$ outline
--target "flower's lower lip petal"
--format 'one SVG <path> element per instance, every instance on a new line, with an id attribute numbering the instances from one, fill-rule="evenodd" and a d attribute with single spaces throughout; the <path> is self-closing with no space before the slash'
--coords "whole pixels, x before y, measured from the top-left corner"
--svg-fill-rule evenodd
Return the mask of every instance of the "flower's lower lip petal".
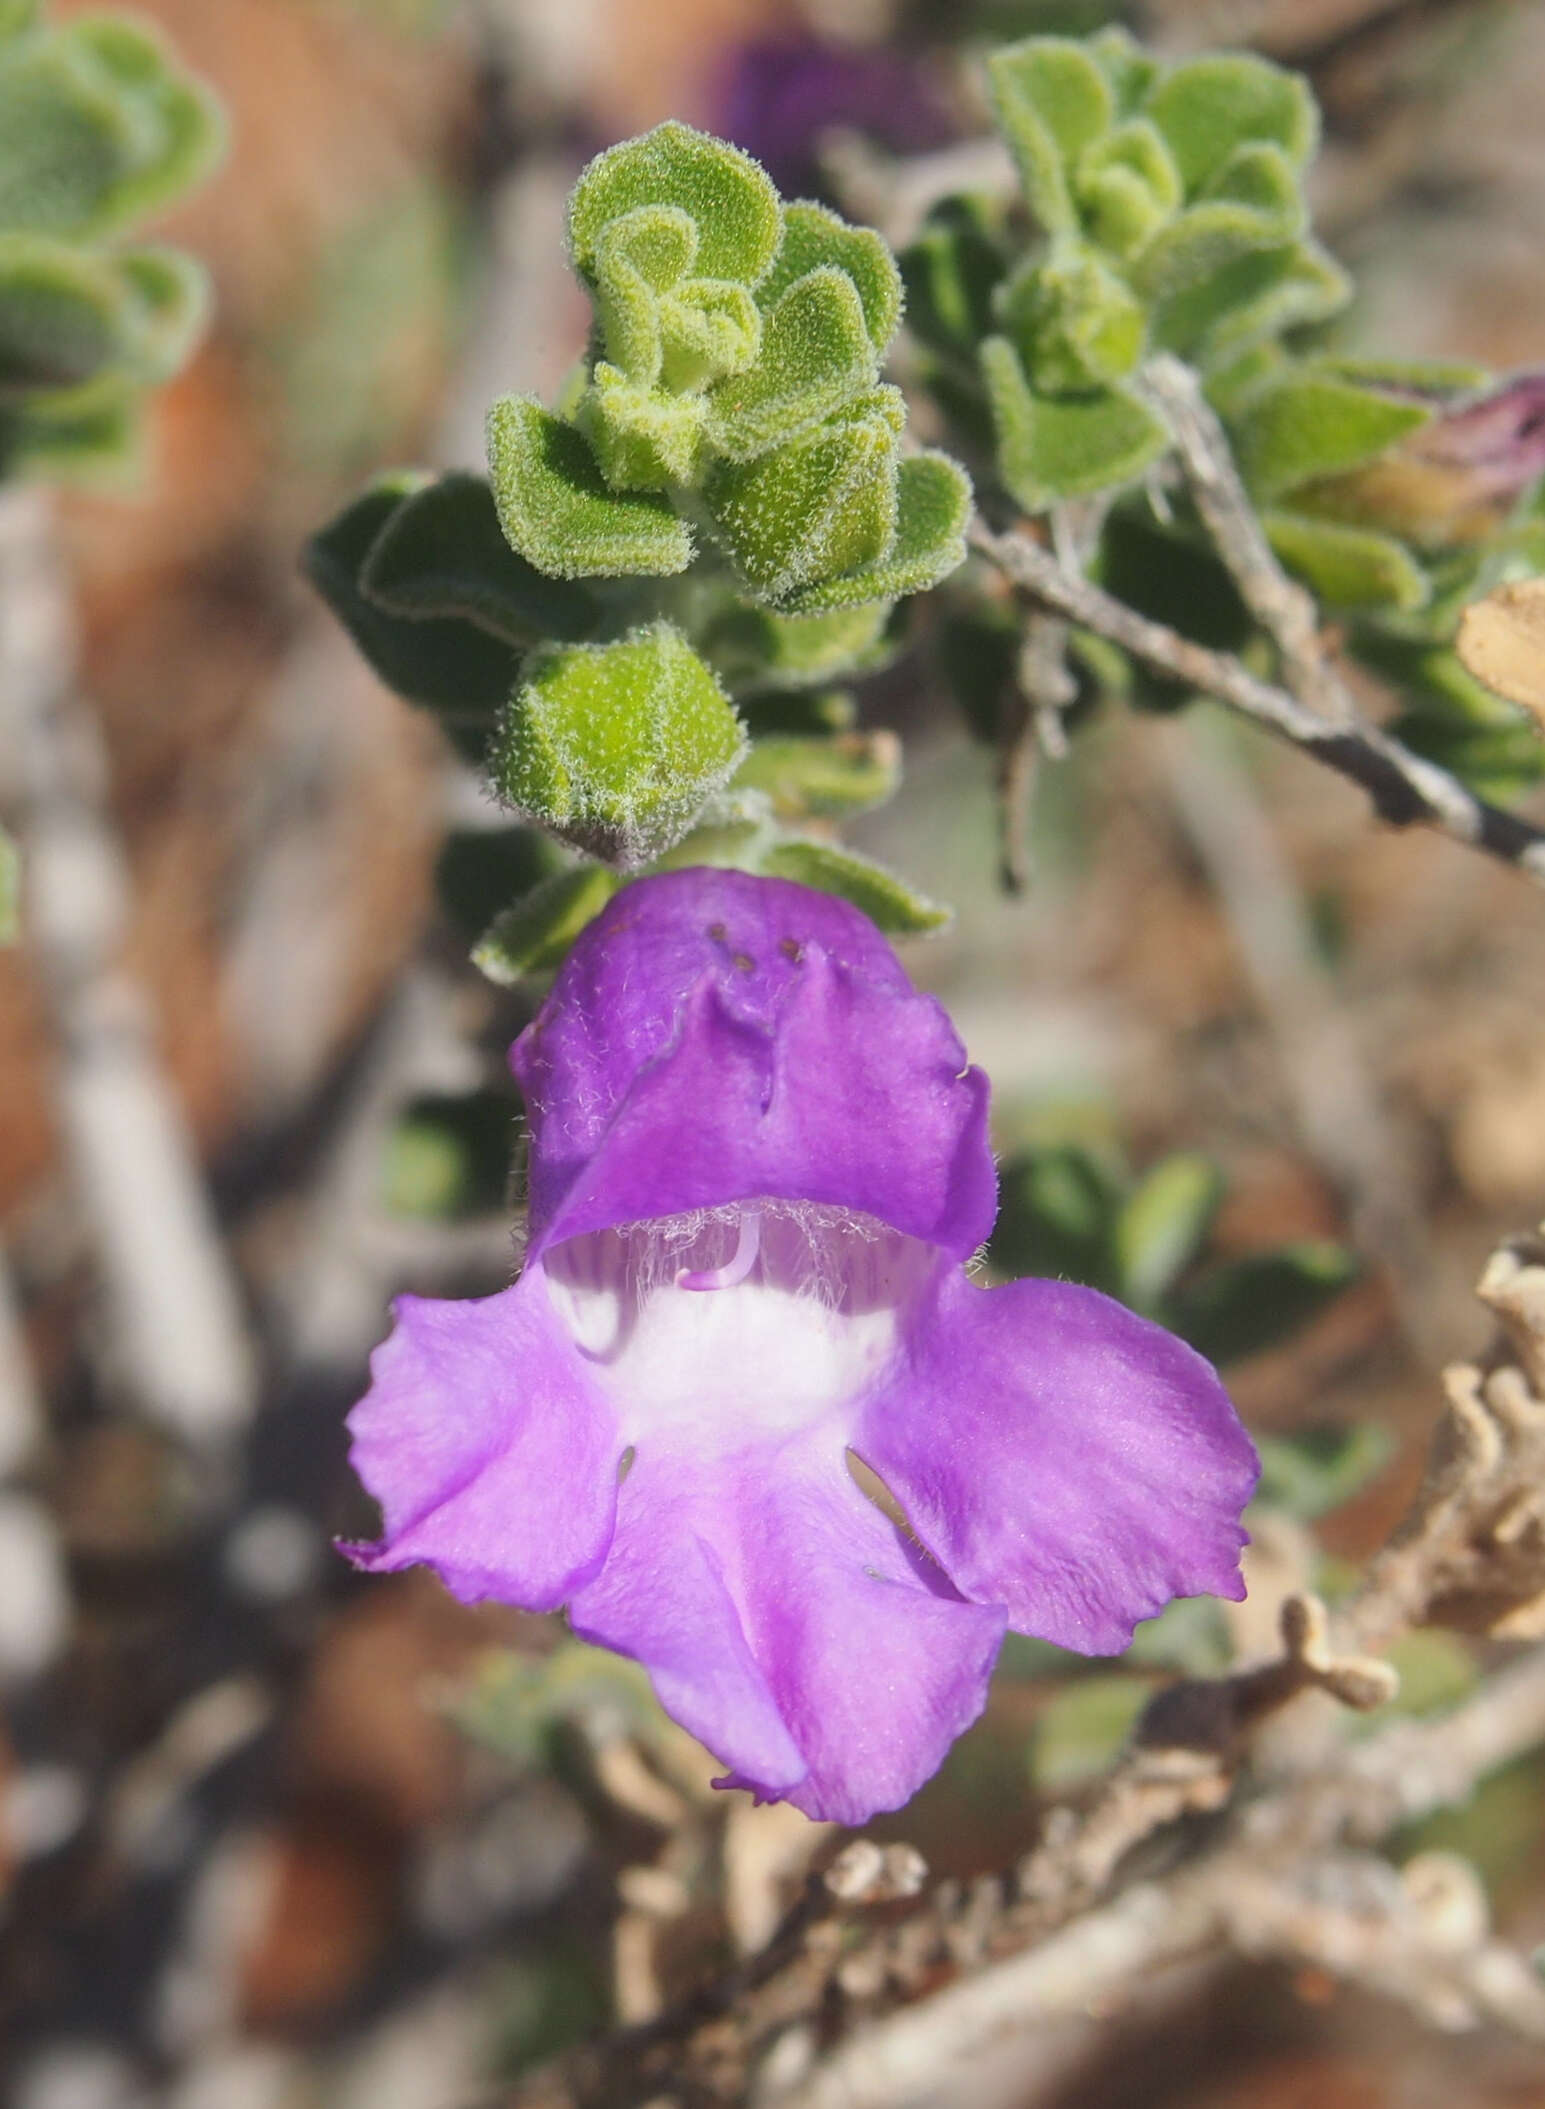
<path id="1" fill-rule="evenodd" d="M 787 1443 L 759 1446 L 708 1461 L 642 1442 L 620 1497 L 616 1537 L 603 1570 L 570 1606 L 575 1631 L 641 1660 L 668 1710 L 726 1764 L 734 1781 L 765 1797 L 789 1799 L 811 1816 L 856 1825 L 909 1799 L 981 1710 L 1004 1624 L 1002 1608 L 964 1602 L 934 1566 L 860 1493 L 847 1471 L 839 1436 L 829 1426 Z"/>
<path id="2" fill-rule="evenodd" d="M 1246 1537 L 1237 1520 L 1259 1476 L 1256 1454 L 1211 1366 L 1171 1335 L 1092 1289 L 1030 1279 L 983 1292 L 954 1270 L 939 1270 L 930 1298 L 920 1301 L 891 1375 L 865 1403 L 852 1445 L 900 1500 L 914 1529 L 967 1597 L 1007 1605 L 1010 1626 L 1088 1654 L 1117 1653 L 1129 1644 L 1134 1625 L 1182 1595 L 1243 1596 L 1237 1557 Z"/>
<path id="3" fill-rule="evenodd" d="M 598 1568 L 612 1537 L 622 1440 L 614 1410 L 596 1389 L 551 1308 L 539 1276 L 532 1273 L 501 1294 L 474 1302 L 399 1298 L 394 1330 L 372 1359 L 372 1387 L 349 1417 L 354 1468 L 383 1509 L 384 1537 L 375 1547 L 345 1547 L 358 1564 L 379 1572 L 427 1563 L 464 1602 L 495 1598 L 534 1610 L 555 1609 Z"/>

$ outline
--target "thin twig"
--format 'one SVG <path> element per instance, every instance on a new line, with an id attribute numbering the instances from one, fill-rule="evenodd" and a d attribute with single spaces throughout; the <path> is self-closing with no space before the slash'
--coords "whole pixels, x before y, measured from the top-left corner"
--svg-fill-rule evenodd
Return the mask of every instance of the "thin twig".
<path id="1" fill-rule="evenodd" d="M 1169 354 L 1159 354 L 1143 368 L 1139 386 L 1171 430 L 1188 487 L 1220 559 L 1228 569 L 1248 610 L 1279 647 L 1286 688 L 1323 718 L 1343 729 L 1353 728 L 1356 714 L 1350 694 L 1325 652 L 1313 597 L 1285 572 L 1276 557 L 1238 473 L 1224 428 L 1205 398 L 1194 370 Z"/>
<path id="2" fill-rule="evenodd" d="M 235 1278 L 206 1191 L 185 1118 L 160 1063 L 150 1002 L 121 964 L 131 894 L 127 865 L 105 804 L 100 738 L 74 687 L 74 640 L 68 592 L 44 494 L 20 488 L 0 496 L 0 709 L 13 756 L 24 864 L 25 933 L 48 1000 L 59 1045 L 58 1086 L 61 1120 L 106 1292 L 115 1368 L 140 1410 L 198 1446 L 222 1445 L 244 1425 L 254 1405 L 254 1375 Z"/>
<path id="3" fill-rule="evenodd" d="M 1235 657 L 1201 646 L 1140 614 L 1093 583 L 1064 569 L 1046 549 L 1022 530 L 996 534 L 979 521 L 970 532 L 971 544 L 1036 602 L 1122 647 L 1145 665 L 1221 701 L 1365 790 L 1379 815 L 1394 826 L 1426 825 L 1515 867 L 1538 884 L 1545 885 L 1545 829 L 1479 799 L 1447 771 L 1418 756 L 1375 726 L 1346 729 L 1329 723 L 1285 689 L 1254 677 Z"/>

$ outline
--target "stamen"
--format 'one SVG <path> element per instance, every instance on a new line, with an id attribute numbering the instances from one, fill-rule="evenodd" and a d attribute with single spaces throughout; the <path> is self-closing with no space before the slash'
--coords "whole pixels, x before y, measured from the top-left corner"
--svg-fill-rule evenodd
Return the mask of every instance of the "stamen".
<path id="1" fill-rule="evenodd" d="M 761 1210 L 750 1206 L 741 1211 L 736 1249 L 728 1263 L 716 1269 L 695 1271 L 681 1270 L 675 1278 L 675 1287 L 696 1291 L 713 1290 L 733 1287 L 744 1281 L 756 1263 L 760 1251 Z"/>

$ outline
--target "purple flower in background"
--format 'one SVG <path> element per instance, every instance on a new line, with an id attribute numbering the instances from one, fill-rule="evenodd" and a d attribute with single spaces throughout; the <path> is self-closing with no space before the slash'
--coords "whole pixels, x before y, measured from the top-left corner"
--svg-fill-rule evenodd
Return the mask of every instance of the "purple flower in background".
<path id="1" fill-rule="evenodd" d="M 892 949 L 851 905 L 785 882 L 699 868 L 641 880 L 622 891 L 583 934 L 512 1056 L 531 1121 L 531 1246 L 516 1285 L 480 1302 L 398 1301 L 396 1330 L 374 1356 L 372 1389 L 351 1416 L 354 1463 L 384 1511 L 383 1540 L 351 1555 L 376 1572 L 427 1562 L 458 1597 L 568 1610 L 575 1633 L 639 1660 L 667 1710 L 725 1763 L 731 1783 L 849 1824 L 904 1803 L 978 1714 L 1006 1626 L 1089 1653 L 1112 1652 L 1176 1594 L 1239 1595 L 1240 1511 L 1256 1482 L 1256 1456 L 1213 1371 L 1195 1352 L 1096 1291 L 1044 1280 L 981 1290 L 964 1273 L 996 1211 L 985 1086 L 937 1001 L 914 991 Z M 914 1538 L 859 1489 L 848 1454 L 875 1472 L 908 1518 Z"/>
<path id="2" fill-rule="evenodd" d="M 899 152 L 915 152 L 947 143 L 956 133 L 949 112 L 924 61 L 889 48 L 850 49 L 811 39 L 747 43 L 733 57 L 724 82 L 715 128 L 761 161 L 785 195 L 802 196 L 818 192 L 823 184 L 818 152 L 822 136 L 838 127 L 858 131 Z"/>

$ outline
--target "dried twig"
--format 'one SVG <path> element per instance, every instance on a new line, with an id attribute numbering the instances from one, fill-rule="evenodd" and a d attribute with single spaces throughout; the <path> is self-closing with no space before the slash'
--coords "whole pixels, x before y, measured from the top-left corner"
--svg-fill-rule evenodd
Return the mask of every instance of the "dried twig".
<path id="1" fill-rule="evenodd" d="M 200 1447 L 223 1444 L 243 1426 L 254 1404 L 253 1373 L 237 1286 L 203 1184 L 191 1135 L 159 1062 L 149 1002 L 120 963 L 129 901 L 128 870 L 103 800 L 103 761 L 94 725 L 73 691 L 74 653 L 69 598 L 43 493 L 19 488 L 0 497 L 0 697 L 18 790 L 27 908 L 26 934 L 51 1008 L 59 1046 L 59 1100 L 62 1123 L 109 1304 L 114 1362 L 139 1409 Z"/>
<path id="2" fill-rule="evenodd" d="M 1122 647 L 1147 666 L 1219 700 L 1350 780 L 1369 795 L 1379 816 L 1394 825 L 1426 825 L 1512 865 L 1539 884 L 1545 884 L 1545 829 L 1484 802 L 1444 769 L 1416 755 L 1379 728 L 1361 724 L 1352 730 L 1328 722 L 1287 690 L 1254 677 L 1234 656 L 1211 650 L 1142 615 L 1086 579 L 1064 568 L 1050 552 L 1022 529 L 998 535 L 978 521 L 971 530 L 970 544 L 1039 604 Z"/>
<path id="3" fill-rule="evenodd" d="M 1172 432 L 1186 482 L 1219 557 L 1227 567 L 1249 612 L 1279 647 L 1287 689 L 1331 724 L 1352 728 L 1356 715 L 1350 693 L 1324 650 L 1314 598 L 1286 574 L 1275 555 L 1237 471 L 1224 429 L 1206 400 L 1194 370 L 1169 354 L 1160 354 L 1144 366 L 1139 384 Z"/>

